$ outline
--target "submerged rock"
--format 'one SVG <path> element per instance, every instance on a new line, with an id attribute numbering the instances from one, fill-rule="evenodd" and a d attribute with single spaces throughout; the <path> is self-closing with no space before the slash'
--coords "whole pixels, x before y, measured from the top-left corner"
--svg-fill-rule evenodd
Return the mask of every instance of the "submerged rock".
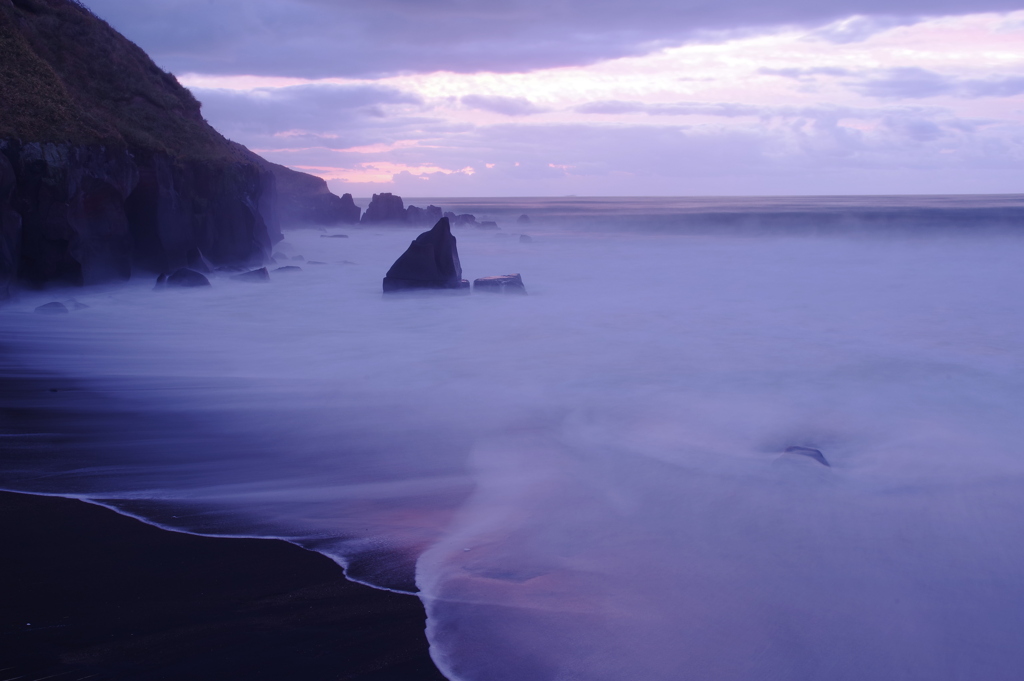
<path id="1" fill-rule="evenodd" d="M 303 268 L 296 266 L 290 265 L 277 268 L 272 272 L 278 273 L 301 272 Z"/>
<path id="2" fill-rule="evenodd" d="M 90 306 L 80 302 L 73 298 L 72 298 L 64 302 L 66 306 L 69 310 L 78 311 L 76 310 L 86 309 Z"/>
<path id="3" fill-rule="evenodd" d="M 187 268 L 180 268 L 167 277 L 165 282 L 167 287 L 194 287 L 211 286 L 210 282 L 203 274 Z"/>
<path id="4" fill-rule="evenodd" d="M 349 238 L 347 234 L 334 234 L 332 235 L 321 235 L 321 238 Z"/>
<path id="5" fill-rule="evenodd" d="M 62 303 L 55 301 L 34 308 L 36 313 L 45 314 L 67 314 L 69 311 L 67 307 Z"/>
<path id="6" fill-rule="evenodd" d="M 474 291 L 497 293 L 504 293 L 525 295 L 527 293 L 520 274 L 515 274 L 485 277 L 474 280 L 473 285 Z"/>
<path id="7" fill-rule="evenodd" d="M 253 270 L 237 275 L 232 276 L 231 279 L 239 281 L 248 282 L 261 283 L 270 281 L 269 273 L 266 267 L 263 267 L 258 269 Z"/>
<path id="8" fill-rule="evenodd" d="M 448 218 L 441 218 L 432 229 L 419 235 L 389 269 L 383 281 L 383 292 L 388 293 L 406 290 L 425 289 L 457 289 L 468 288 L 468 282 L 464 282 L 455 239 L 451 232 L 451 226 Z"/>
<path id="9" fill-rule="evenodd" d="M 800 455 L 808 457 L 818 462 L 827 467 L 830 467 L 830 465 L 819 449 L 803 446 L 790 446 L 785 449 L 783 453 L 788 453 Z"/>

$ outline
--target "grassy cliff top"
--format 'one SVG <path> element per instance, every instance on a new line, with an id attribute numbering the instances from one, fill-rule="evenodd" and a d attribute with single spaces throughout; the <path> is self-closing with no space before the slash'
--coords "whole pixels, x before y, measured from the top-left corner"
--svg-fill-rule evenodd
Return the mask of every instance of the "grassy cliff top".
<path id="1" fill-rule="evenodd" d="M 139 48 L 74 0 L 0 0 L 0 138 L 18 139 L 24 142 L 66 142 L 80 144 L 105 144 L 166 153 L 179 158 L 245 160 L 229 142 L 201 118 L 199 101 L 170 74 L 163 71 Z"/>

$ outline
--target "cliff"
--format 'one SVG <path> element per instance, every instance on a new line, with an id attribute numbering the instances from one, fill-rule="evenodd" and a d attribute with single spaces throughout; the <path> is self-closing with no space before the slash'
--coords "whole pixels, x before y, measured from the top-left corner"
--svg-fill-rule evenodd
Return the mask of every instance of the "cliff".
<path id="1" fill-rule="evenodd" d="M 278 212 L 281 223 L 285 228 L 310 225 L 323 226 L 342 224 L 355 224 L 359 222 L 361 210 L 354 202 L 352 195 L 347 193 L 340 197 L 332 193 L 322 178 L 293 170 L 284 166 L 264 161 L 265 166 L 271 171 L 276 181 L 278 192 Z"/>
<path id="2" fill-rule="evenodd" d="M 198 247 L 215 265 L 262 263 L 277 231 L 274 174 L 258 164 L 247 150 L 226 140 L 202 118 L 199 102 L 169 74 L 159 69 L 142 50 L 73 0 L 0 0 L 0 298 L 5 296 L 16 278 L 33 287 L 57 283 L 85 284 L 124 279 L 135 269 L 164 271 L 185 265 L 188 250 Z"/>

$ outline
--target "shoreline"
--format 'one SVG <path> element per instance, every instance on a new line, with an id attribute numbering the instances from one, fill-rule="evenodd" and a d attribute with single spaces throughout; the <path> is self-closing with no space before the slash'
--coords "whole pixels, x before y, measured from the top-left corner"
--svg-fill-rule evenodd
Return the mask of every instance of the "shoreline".
<path id="1" fill-rule="evenodd" d="M 6 677 L 40 678 L 55 675 L 70 679 L 195 680 L 262 679 L 400 681 L 445 681 L 428 655 L 423 607 L 417 597 L 376 589 L 346 579 L 342 568 L 327 557 L 281 540 L 205 537 L 161 529 L 95 504 L 75 499 L 0 491 L 0 541 L 5 557 L 0 563 L 0 584 L 4 584 L 0 613 L 0 669 Z"/>

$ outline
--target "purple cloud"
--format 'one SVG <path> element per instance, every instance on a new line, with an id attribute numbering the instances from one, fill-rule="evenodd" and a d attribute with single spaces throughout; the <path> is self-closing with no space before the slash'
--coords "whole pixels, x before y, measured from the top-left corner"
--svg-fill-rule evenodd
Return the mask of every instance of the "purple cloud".
<path id="1" fill-rule="evenodd" d="M 328 0 L 156 0 L 89 0 L 90 8 L 152 55 L 161 66 L 177 73 L 189 72 L 317 77 L 343 76 L 366 77 L 409 71 L 504 72 L 589 63 L 604 59 L 646 53 L 665 45 L 709 36 L 709 32 L 725 32 L 783 25 L 821 26 L 854 15 L 865 15 L 819 35 L 824 39 L 841 42 L 855 40 L 911 17 L 1020 9 L 1019 0 L 837 0 L 832 2 L 728 0 L 712 3 L 695 0 L 636 0 L 626 8 L 620 0 L 567 0 L 557 3 L 534 0 L 439 0 L 435 2 Z"/>
<path id="2" fill-rule="evenodd" d="M 461 98 L 461 103 L 470 108 L 502 114 L 508 116 L 526 116 L 544 112 L 548 110 L 538 106 L 529 100 L 521 97 L 517 98 L 498 96 L 468 95 Z"/>

